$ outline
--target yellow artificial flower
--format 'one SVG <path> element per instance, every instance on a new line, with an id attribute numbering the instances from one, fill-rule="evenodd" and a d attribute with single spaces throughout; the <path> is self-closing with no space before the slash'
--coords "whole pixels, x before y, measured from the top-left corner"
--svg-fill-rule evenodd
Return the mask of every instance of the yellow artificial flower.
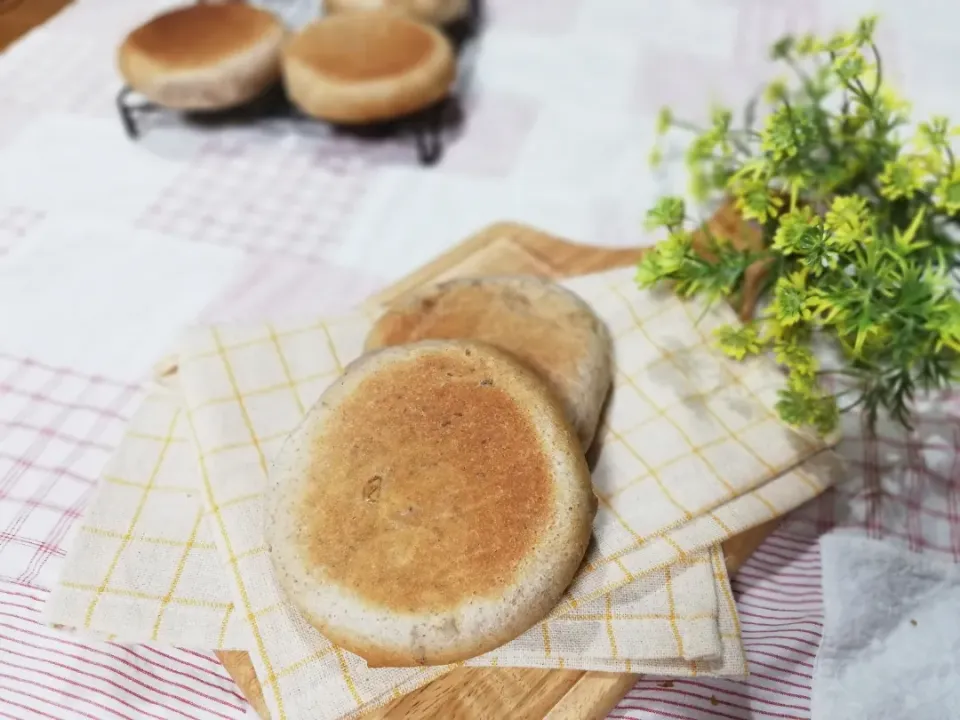
<path id="1" fill-rule="evenodd" d="M 818 361 L 809 346 L 795 341 L 789 338 L 777 339 L 774 345 L 775 360 L 779 363 L 789 368 L 793 377 L 814 379 L 819 366 Z"/>
<path id="2" fill-rule="evenodd" d="M 709 197 L 712 187 L 707 175 L 699 170 L 695 170 L 690 173 L 689 188 L 689 192 L 692 198 L 698 202 L 703 202 Z"/>
<path id="3" fill-rule="evenodd" d="M 837 32 L 826 42 L 824 46 L 826 50 L 835 53 L 848 49 L 856 45 L 856 38 L 852 33 L 844 32 Z"/>
<path id="4" fill-rule="evenodd" d="M 947 346 L 960 354 L 960 303 L 954 297 L 945 297 L 937 304 L 936 310 L 926 325 L 926 328 L 938 334 L 935 345 L 937 352 Z"/>
<path id="5" fill-rule="evenodd" d="M 911 103 L 906 99 L 888 83 L 884 82 L 879 88 L 877 98 L 882 107 L 892 112 L 909 112 L 912 107 Z"/>
<path id="6" fill-rule="evenodd" d="M 819 39 L 811 33 L 806 33 L 798 38 L 795 47 L 798 54 L 802 56 L 809 56 L 821 52 L 824 46 Z"/>
<path id="7" fill-rule="evenodd" d="M 859 196 L 838 196 L 833 201 L 829 210 L 826 215 L 824 226 L 828 232 L 827 241 L 830 246 L 839 251 L 846 251 L 851 249 L 859 243 L 870 241 L 869 216 L 866 199 Z"/>
<path id="8" fill-rule="evenodd" d="M 767 218 L 775 215 L 783 205 L 783 200 L 776 192 L 772 192 L 768 186 L 766 181 L 758 178 L 739 181 L 730 188 L 735 197 L 735 206 L 740 212 L 744 219 L 765 222 Z"/>
<path id="9" fill-rule="evenodd" d="M 862 55 L 856 50 L 851 50 L 835 57 L 832 63 L 833 70 L 841 80 L 848 82 L 859 79 L 866 69 L 866 62 Z"/>
<path id="10" fill-rule="evenodd" d="M 662 164 L 663 158 L 662 150 L 658 145 L 652 148 L 648 157 L 648 161 L 651 168 L 657 168 Z"/>
<path id="11" fill-rule="evenodd" d="M 660 110 L 657 117 L 656 131 L 658 135 L 664 135 L 669 129 L 673 120 L 672 112 L 669 107 L 664 106 Z"/>
<path id="12" fill-rule="evenodd" d="M 707 131 L 695 137 L 687 149 L 685 158 L 688 167 L 693 168 L 707 160 L 711 159 L 714 155 L 717 143 L 717 138 L 715 133 L 711 131 Z"/>
<path id="13" fill-rule="evenodd" d="M 692 246 L 692 237 L 687 231 L 677 230 L 669 234 L 667 238 L 656 245 L 656 263 L 661 273 L 666 276 L 671 275 L 681 269 Z"/>
<path id="14" fill-rule="evenodd" d="M 748 355 L 758 354 L 762 348 L 762 341 L 756 329 L 751 325 L 725 325 L 714 331 L 719 349 L 725 354 L 737 360 L 741 360 Z"/>
<path id="15" fill-rule="evenodd" d="M 960 167 L 955 167 L 949 175 L 943 177 L 938 184 L 934 195 L 934 199 L 937 207 L 944 210 L 951 215 L 960 212 Z"/>
<path id="16" fill-rule="evenodd" d="M 787 107 L 781 106 L 769 115 L 761 132 L 761 147 L 763 151 L 770 154 L 776 162 L 795 156 L 798 151 L 797 144 L 799 129 L 792 114 Z"/>
<path id="17" fill-rule="evenodd" d="M 772 248 L 779 251 L 785 255 L 805 255 L 815 247 L 822 237 L 822 231 L 820 225 L 820 219 L 809 206 L 791 209 L 779 219 L 779 225 L 774 236 Z"/>
<path id="18" fill-rule="evenodd" d="M 770 82 L 766 87 L 764 91 L 764 98 L 768 103 L 775 104 L 787 97 L 787 83 L 785 79 L 781 77 Z"/>
<path id="19" fill-rule="evenodd" d="M 891 201 L 900 198 L 912 198 L 916 192 L 922 189 L 926 173 L 923 159 L 915 155 L 902 155 L 896 159 L 887 162 L 879 176 L 880 186 L 880 194 Z"/>
<path id="20" fill-rule="evenodd" d="M 686 216 L 686 208 L 683 198 L 676 196 L 665 196 L 658 199 L 654 205 L 647 213 L 645 224 L 647 230 L 651 230 L 659 227 L 676 228 L 682 225 Z"/>
<path id="21" fill-rule="evenodd" d="M 807 273 L 804 269 L 779 278 L 775 286 L 774 297 L 772 308 L 773 315 L 781 326 L 786 328 L 795 325 L 801 321 L 809 318 L 809 313 L 806 309 L 807 299 Z"/>

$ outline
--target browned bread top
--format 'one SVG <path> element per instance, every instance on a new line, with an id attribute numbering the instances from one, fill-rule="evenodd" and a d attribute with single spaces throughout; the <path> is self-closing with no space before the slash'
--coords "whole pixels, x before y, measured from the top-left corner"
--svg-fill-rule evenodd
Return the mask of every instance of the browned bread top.
<path id="1" fill-rule="evenodd" d="M 314 441 L 339 450 L 316 458 L 325 477 L 303 497 L 315 528 L 307 548 L 309 561 L 331 579 L 355 590 L 369 601 L 404 612 L 444 610 L 468 597 L 491 595 L 513 580 L 521 560 L 549 521 L 553 494 L 548 461 L 535 429 L 513 395 L 488 376 L 486 363 L 467 356 L 436 355 L 390 366 L 369 379 L 338 407 L 338 421 Z M 450 562 L 469 547 L 469 562 Z M 418 571 L 417 582 L 410 582 L 410 571 Z"/>
<path id="2" fill-rule="evenodd" d="M 551 393 L 537 376 L 502 352 L 480 343 L 427 342 L 375 352 L 360 359 L 326 392 L 277 459 L 269 502 L 267 534 L 277 575 L 288 596 L 310 622 L 335 643 L 367 659 L 370 665 L 444 664 L 472 657 L 509 641 L 533 625 L 554 607 L 578 568 L 589 540 L 596 505 L 587 468 L 575 436 Z"/>
<path id="3" fill-rule="evenodd" d="M 282 55 L 284 84 L 291 101 L 305 114 L 333 122 L 348 124 L 360 124 L 395 119 L 426 108 L 448 95 L 456 77 L 456 60 L 451 42 L 434 28 L 389 11 L 370 11 L 333 15 L 311 24 L 299 32 L 285 47 Z"/>
<path id="4" fill-rule="evenodd" d="M 119 71 L 128 85 L 155 103 L 165 107 L 190 111 L 210 111 L 239 106 L 255 98 L 280 79 L 280 50 L 285 37 L 285 29 L 278 19 L 269 13 L 242 3 L 212 5 L 195 5 L 165 12 L 135 30 L 125 39 L 118 52 Z"/>
<path id="5" fill-rule="evenodd" d="M 549 281 L 533 277 L 503 276 L 454 280 L 425 288 L 394 303 L 375 324 L 366 341 L 367 349 L 431 339 L 474 339 L 489 343 L 509 352 L 543 377 L 562 401 L 585 449 L 592 443 L 602 406 L 611 382 L 612 366 L 612 344 L 607 329 L 586 302 L 573 293 Z"/>
<path id="6" fill-rule="evenodd" d="M 378 9 L 384 9 L 405 14 L 420 21 L 440 25 L 452 22 L 466 15 L 469 10 L 469 0 L 324 0 L 324 11 L 329 14 L 349 12 L 367 12 Z"/>
<path id="7" fill-rule="evenodd" d="M 443 40 L 432 28 L 391 13 L 365 13 L 333 16 L 311 25 L 294 38 L 286 50 L 288 57 L 294 57 L 326 78 L 352 83 L 390 78 L 409 72 L 426 62 Z"/>
<path id="8" fill-rule="evenodd" d="M 124 46 L 148 56 L 156 63 L 172 70 L 210 65 L 239 53 L 276 34 L 279 24 L 275 17 L 267 12 L 243 3 L 198 4 L 165 12 L 133 31 L 124 42 Z"/>

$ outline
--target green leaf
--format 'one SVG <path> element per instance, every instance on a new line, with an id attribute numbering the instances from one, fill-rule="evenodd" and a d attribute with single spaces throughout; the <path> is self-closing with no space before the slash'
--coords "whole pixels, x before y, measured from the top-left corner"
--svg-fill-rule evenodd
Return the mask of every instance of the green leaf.
<path id="1" fill-rule="evenodd" d="M 910 199 L 923 188 L 926 171 L 922 157 L 912 155 L 910 156 L 902 156 L 886 163 L 879 177 L 881 195 L 890 200 L 896 200 L 900 198 Z"/>
<path id="2" fill-rule="evenodd" d="M 927 208 L 921 207 L 905 232 L 901 233 L 899 229 L 895 227 L 893 230 L 894 234 L 894 240 L 897 247 L 905 256 L 919 249 L 930 246 L 929 241 L 919 240 L 915 238 L 923 220 Z"/>
<path id="3" fill-rule="evenodd" d="M 770 55 L 772 59 L 777 60 L 789 58 L 794 48 L 795 38 L 791 35 L 785 35 L 779 39 L 771 46 Z"/>
<path id="4" fill-rule="evenodd" d="M 755 327 L 751 325 L 726 325 L 717 329 L 714 334 L 717 338 L 719 349 L 727 355 L 737 360 L 741 360 L 748 355 L 758 354 L 764 345 Z"/>
<path id="5" fill-rule="evenodd" d="M 810 391 L 789 386 L 778 392 L 778 400 L 775 407 L 781 418 L 787 423 L 796 427 L 813 426 L 820 434 L 826 434 L 835 429 L 839 419 L 839 413 L 836 400 L 833 396 L 816 391 Z"/>

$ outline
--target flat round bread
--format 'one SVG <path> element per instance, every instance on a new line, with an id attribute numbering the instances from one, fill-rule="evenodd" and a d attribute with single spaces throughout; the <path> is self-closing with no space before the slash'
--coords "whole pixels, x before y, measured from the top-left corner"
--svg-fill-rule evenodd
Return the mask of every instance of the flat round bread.
<path id="1" fill-rule="evenodd" d="M 266 536 L 277 578 L 289 599 L 312 625 L 337 645 L 364 658 L 371 667 L 433 665 L 456 662 L 488 652 L 522 634 L 554 608 L 577 571 L 589 542 L 596 505 L 586 461 L 560 406 L 540 379 L 510 356 L 482 343 L 430 341 L 368 353 L 355 361 L 324 394 L 280 452 L 273 468 L 267 503 Z"/>
<path id="2" fill-rule="evenodd" d="M 308 115 L 336 123 L 359 124 L 388 120 L 407 115 L 436 103 L 448 94 L 456 76 L 454 51 L 449 41 L 436 29 L 392 12 L 373 11 L 333 15 L 308 25 L 289 42 L 283 53 L 283 76 L 288 96 L 295 105 Z"/>
<path id="3" fill-rule="evenodd" d="M 327 14 L 332 14 L 344 12 L 361 12 L 382 9 L 390 10 L 404 14 L 416 20 L 436 25 L 448 25 L 468 15 L 470 0 L 325 0 L 324 9 Z"/>
<path id="4" fill-rule="evenodd" d="M 259 96 L 280 78 L 280 52 L 285 36 L 284 28 L 278 19 L 266 11 L 241 3 L 217 4 L 200 4 L 165 12 L 129 34 L 119 49 L 118 62 L 120 73 L 128 85 L 158 105 L 186 111 L 216 111 L 241 105 Z"/>
<path id="5" fill-rule="evenodd" d="M 578 295 L 552 282 L 534 277 L 505 276 L 455 280 L 436 285 L 404 297 L 389 307 L 373 326 L 366 340 L 366 350 L 428 339 L 474 339 L 492 344 L 514 355 L 543 377 L 559 398 L 586 452 L 593 440 L 603 406 L 612 381 L 612 341 L 605 325 Z"/>

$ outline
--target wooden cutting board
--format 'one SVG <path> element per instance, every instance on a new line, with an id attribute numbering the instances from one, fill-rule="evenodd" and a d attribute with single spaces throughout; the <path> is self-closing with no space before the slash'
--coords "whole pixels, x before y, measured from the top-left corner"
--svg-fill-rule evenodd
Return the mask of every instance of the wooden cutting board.
<path id="1" fill-rule="evenodd" d="M 637 681 L 638 675 L 576 671 L 509 668 L 459 668 L 381 709 L 364 716 L 366 720 L 423 720 L 430 717 L 440 720 L 536 720 L 590 720 L 604 717 Z M 645 251 L 639 248 L 613 249 L 577 245 L 522 225 L 502 222 L 485 229 L 369 300 L 374 305 L 387 302 L 422 285 L 456 277 L 489 274 L 536 274 L 556 279 L 633 265 Z M 221 662 L 262 718 L 270 718 L 250 660 L 246 652 L 217 651 Z M 723 547 L 728 568 L 732 574 L 775 527 L 775 520 L 728 540 Z M 754 243 L 758 238 L 743 233 L 743 226 L 732 209 L 724 208 L 710 221 L 713 234 L 731 238 L 735 244 Z M 763 269 L 755 268 L 748 274 L 740 316 L 752 315 Z"/>
<path id="2" fill-rule="evenodd" d="M 45 22 L 69 4 L 72 0 L 0 0 L 0 52 L 31 29 Z"/>

